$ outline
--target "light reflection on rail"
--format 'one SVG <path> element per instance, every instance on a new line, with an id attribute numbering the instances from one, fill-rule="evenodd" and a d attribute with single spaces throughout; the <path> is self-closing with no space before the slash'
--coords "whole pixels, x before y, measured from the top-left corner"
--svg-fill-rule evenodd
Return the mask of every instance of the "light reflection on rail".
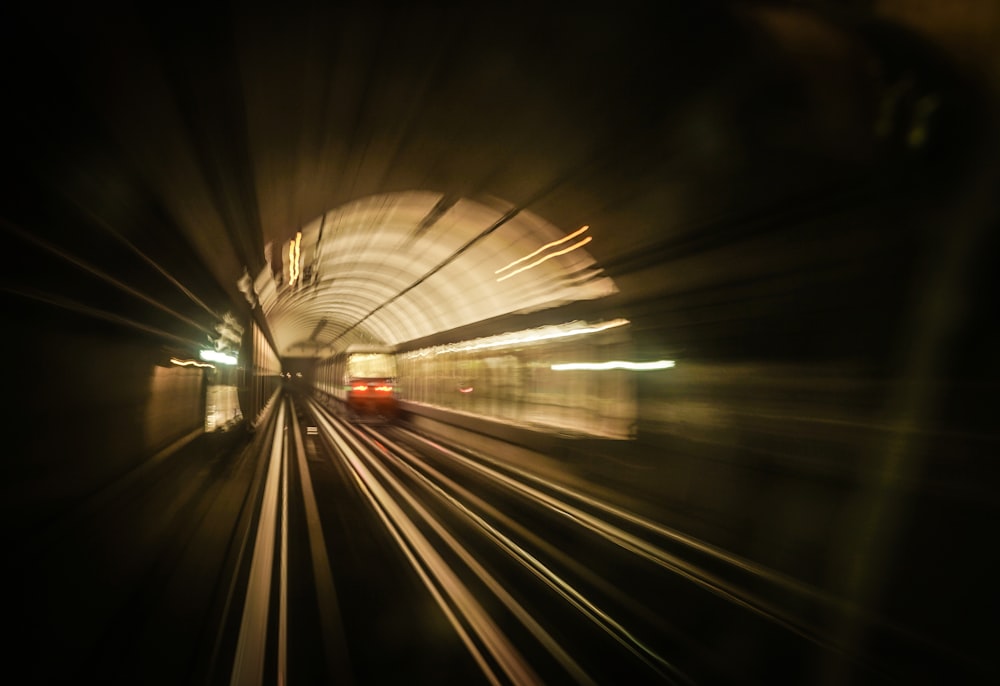
<path id="1" fill-rule="evenodd" d="M 510 633 L 488 609 L 492 601 L 478 595 L 474 587 L 485 588 L 574 682 L 586 684 L 598 682 L 545 624 L 546 616 L 532 612 L 456 534 L 455 526 L 469 526 L 556 598 L 625 650 L 662 682 L 692 684 L 691 679 L 592 593 L 622 596 L 608 581 L 593 576 L 580 584 L 557 568 L 580 569 L 570 555 L 443 471 L 446 464 L 482 479 L 485 483 L 637 558 L 653 564 L 824 649 L 845 656 L 841 647 L 821 630 L 821 622 L 840 612 L 893 629 L 887 623 L 807 584 L 689 536 L 585 492 L 476 451 L 449 447 L 399 426 L 387 430 L 346 424 L 312 399 L 305 401 L 320 433 L 336 448 L 332 451 L 449 622 L 489 683 L 537 684 L 541 679 L 520 637 Z M 271 567 L 261 556 L 279 555 L 280 598 L 284 599 L 288 454 L 294 440 L 303 486 L 312 560 L 320 563 L 313 571 L 319 596 L 326 599 L 326 638 L 328 669 L 347 675 L 350 670 L 330 569 L 294 408 L 287 412 L 282 402 L 265 485 L 261 524 L 253 552 L 253 568 L 270 571 Z M 232 683 L 253 683 L 264 671 L 257 661 L 267 640 L 266 601 L 272 582 L 251 574 Z M 278 629 L 279 679 L 284 670 L 285 605 L 280 601 Z"/>
<path id="2" fill-rule="evenodd" d="M 473 459 L 412 432 L 406 432 L 409 437 L 430 447 L 437 453 L 448 457 L 468 468 L 478 472 L 493 482 L 521 495 L 554 513 L 570 520 L 630 552 L 645 558 L 689 580 L 701 587 L 783 626 L 788 629 L 827 648 L 836 647 L 816 631 L 770 602 L 706 570 L 646 539 L 629 532 L 610 521 L 545 492 L 536 486 L 541 486 L 627 524 L 635 525 L 647 534 L 681 544 L 689 555 L 693 552 L 702 554 L 713 561 L 745 572 L 755 579 L 766 582 L 777 590 L 797 595 L 826 607 L 856 612 L 860 611 L 835 598 L 790 577 L 598 499 L 510 465 L 503 465 L 487 456 L 479 454 Z M 494 462 L 495 468 L 483 463 Z"/>
<path id="3" fill-rule="evenodd" d="M 504 684 L 494 670 L 495 663 L 514 684 L 536 684 L 539 680 L 529 664 L 499 628 L 454 571 L 447 564 L 391 494 L 373 472 L 377 471 L 384 481 L 416 508 L 421 517 L 441 533 L 443 528 L 405 489 L 398 481 L 373 459 L 371 454 L 347 429 L 345 425 L 327 414 L 318 404 L 312 403 L 312 408 L 319 423 L 336 445 L 358 486 L 468 649 L 491 684 Z M 484 649 L 493 660 L 487 659 Z"/>
<path id="4" fill-rule="evenodd" d="M 665 659 L 646 646 L 618 621 L 510 537 L 487 522 L 473 508 L 492 509 L 485 502 L 429 465 L 424 459 L 367 426 L 352 430 L 330 416 L 316 403 L 312 408 L 324 430 L 329 432 L 360 487 L 417 572 L 461 636 L 491 682 L 498 683 L 479 647 L 464 628 L 470 627 L 482 645 L 514 683 L 538 683 L 537 676 L 508 638 L 504 636 L 483 609 L 399 505 L 384 483 L 414 511 L 523 625 L 578 684 L 597 683 L 540 623 L 447 529 L 446 525 L 432 514 L 415 493 L 386 468 L 386 460 L 404 469 L 457 514 L 472 522 L 489 540 L 641 661 L 666 683 L 690 683 L 689 679 Z M 501 483 L 500 475 L 488 473 L 491 478 Z"/>

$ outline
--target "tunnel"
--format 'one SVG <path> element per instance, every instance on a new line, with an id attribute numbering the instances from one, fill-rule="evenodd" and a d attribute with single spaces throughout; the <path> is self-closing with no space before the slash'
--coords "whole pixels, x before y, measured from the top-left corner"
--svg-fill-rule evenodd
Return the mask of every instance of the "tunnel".
<path id="1" fill-rule="evenodd" d="M 8 672 L 22 683 L 233 684 L 979 684 L 997 681 L 997 523 L 997 273 L 1000 170 L 1000 10 L 991 0 L 957 2 L 723 0 L 604 5 L 307 3 L 35 6 L 12 2 L 1 9 L 4 179 L 0 219 L 7 257 L 0 281 L 7 390 L 3 490 Z"/>

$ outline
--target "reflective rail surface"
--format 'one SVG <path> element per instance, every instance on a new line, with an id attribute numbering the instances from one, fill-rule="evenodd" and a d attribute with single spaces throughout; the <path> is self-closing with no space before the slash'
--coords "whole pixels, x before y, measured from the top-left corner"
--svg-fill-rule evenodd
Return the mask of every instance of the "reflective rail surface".
<path id="1" fill-rule="evenodd" d="M 98 672 L 106 683 L 589 684 L 905 683 L 916 654 L 933 678 L 950 674 L 964 684 L 977 666 L 915 631 L 801 578 L 705 539 L 636 492 L 627 497 L 578 452 L 555 456 L 466 431 L 437 436 L 428 424 L 352 424 L 304 395 L 277 393 L 252 434 L 206 434 L 186 442 L 8 548 L 20 600 L 11 616 L 23 630 L 9 641 L 33 662 L 38 683 L 77 683 Z M 870 642 L 845 644 L 843 626 L 862 626 Z M 41 649 L 61 659 L 41 662 Z"/>
<path id="2" fill-rule="evenodd" d="M 230 683 L 241 684 L 306 681 L 329 683 L 451 682 L 501 684 L 566 683 L 767 683 L 791 677 L 797 684 L 846 668 L 872 683 L 892 679 L 891 671 L 868 655 L 838 643 L 837 628 L 845 621 L 863 622 L 885 645 L 919 646 L 922 639 L 823 590 L 684 533 L 575 485 L 498 456 L 432 439 L 400 425 L 353 425 L 311 399 L 294 396 L 279 411 L 268 460 Z M 737 651 L 726 641 L 736 636 L 748 645 Z"/>

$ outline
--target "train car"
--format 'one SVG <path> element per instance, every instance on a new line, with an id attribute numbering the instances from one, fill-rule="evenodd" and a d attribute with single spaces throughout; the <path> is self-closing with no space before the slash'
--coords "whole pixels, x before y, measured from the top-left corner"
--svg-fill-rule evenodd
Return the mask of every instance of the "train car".
<path id="1" fill-rule="evenodd" d="M 399 394 L 395 353 L 391 347 L 372 345 L 353 344 L 338 355 L 334 365 L 335 372 L 342 377 L 342 393 L 338 394 L 344 402 L 349 419 L 353 421 L 392 421 L 398 416 L 399 404 Z"/>

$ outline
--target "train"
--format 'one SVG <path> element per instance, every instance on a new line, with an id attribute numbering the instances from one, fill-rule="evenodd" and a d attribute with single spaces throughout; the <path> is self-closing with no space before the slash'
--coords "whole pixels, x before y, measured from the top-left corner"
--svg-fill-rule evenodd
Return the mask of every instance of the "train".
<path id="1" fill-rule="evenodd" d="M 392 422 L 426 406 L 512 425 L 574 436 L 589 436 L 618 440 L 635 438 L 638 428 L 639 369 L 657 370 L 660 366 L 634 362 L 636 349 L 628 319 L 618 318 L 594 322 L 576 320 L 428 347 L 353 345 L 318 364 L 314 386 L 318 398 L 354 422 Z"/>
<path id="2" fill-rule="evenodd" d="M 329 393 L 340 400 L 349 420 L 355 422 L 393 422 L 399 415 L 399 389 L 395 350 L 390 346 L 367 344 L 351 344 L 346 349 L 335 355 L 329 363 L 323 366 L 321 388 L 325 386 Z"/>

